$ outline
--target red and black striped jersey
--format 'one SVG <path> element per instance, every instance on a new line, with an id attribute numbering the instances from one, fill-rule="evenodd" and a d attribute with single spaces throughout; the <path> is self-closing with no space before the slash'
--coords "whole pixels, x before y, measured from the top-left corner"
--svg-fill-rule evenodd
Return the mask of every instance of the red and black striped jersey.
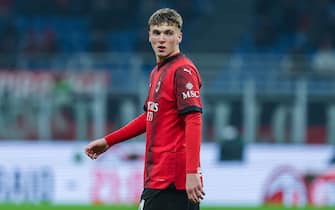
<path id="1" fill-rule="evenodd" d="M 185 56 L 181 54 L 177 54 L 168 58 L 153 69 L 150 76 L 150 81 L 148 95 L 144 105 L 146 113 L 146 143 L 144 188 L 162 189 L 167 188 L 169 184 L 174 183 L 177 189 L 185 189 L 186 173 L 185 123 L 183 119 L 186 113 L 195 112 L 202 112 L 202 107 L 200 91 L 201 83 L 201 79 L 198 71 L 194 64 Z"/>

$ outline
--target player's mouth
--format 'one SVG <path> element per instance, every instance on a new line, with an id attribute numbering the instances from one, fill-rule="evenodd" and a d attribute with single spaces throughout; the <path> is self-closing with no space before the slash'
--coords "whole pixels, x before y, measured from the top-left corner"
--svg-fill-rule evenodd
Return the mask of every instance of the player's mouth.
<path id="1" fill-rule="evenodd" d="M 164 52 L 166 48 L 165 46 L 159 46 L 157 47 L 159 52 Z"/>

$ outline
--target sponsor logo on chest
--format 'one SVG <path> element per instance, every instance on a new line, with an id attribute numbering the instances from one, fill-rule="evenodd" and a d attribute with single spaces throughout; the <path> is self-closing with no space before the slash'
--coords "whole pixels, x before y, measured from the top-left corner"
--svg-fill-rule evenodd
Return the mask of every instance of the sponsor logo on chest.
<path id="1" fill-rule="evenodd" d="M 147 121 L 152 121 L 154 116 L 154 113 L 157 112 L 158 112 L 159 108 L 159 104 L 152 101 L 148 101 L 147 104 Z"/>
<path id="2" fill-rule="evenodd" d="M 148 101 L 147 104 L 148 111 L 157 112 L 158 110 L 159 104 L 151 101 Z"/>

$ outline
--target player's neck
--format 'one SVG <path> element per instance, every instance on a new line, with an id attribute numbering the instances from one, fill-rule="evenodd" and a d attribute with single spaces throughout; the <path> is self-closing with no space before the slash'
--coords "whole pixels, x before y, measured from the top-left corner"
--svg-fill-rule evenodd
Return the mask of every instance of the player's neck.
<path id="1" fill-rule="evenodd" d="M 180 53 L 180 51 L 178 50 L 165 57 L 162 57 L 156 56 L 156 60 L 158 66 L 159 65 L 162 63 L 167 59 L 176 55 Z"/>

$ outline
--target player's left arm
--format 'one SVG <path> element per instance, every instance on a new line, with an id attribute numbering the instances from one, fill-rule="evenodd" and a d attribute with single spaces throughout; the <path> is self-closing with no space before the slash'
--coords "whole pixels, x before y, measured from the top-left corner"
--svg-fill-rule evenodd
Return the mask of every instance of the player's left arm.
<path id="1" fill-rule="evenodd" d="M 185 115 L 184 119 L 185 123 L 185 128 L 186 150 L 186 189 L 189 200 L 195 203 L 200 202 L 203 198 L 205 194 L 203 188 L 203 184 L 201 179 L 200 168 L 200 150 L 202 131 L 201 133 L 202 127 L 202 117 L 200 112 L 192 112 Z"/>
<path id="2" fill-rule="evenodd" d="M 204 194 L 200 171 L 200 149 L 202 133 L 202 109 L 201 98 L 200 93 L 201 81 L 198 71 L 192 66 L 184 66 L 186 67 L 181 67 L 176 70 L 175 79 L 175 87 L 178 111 L 184 119 L 185 125 L 186 153 L 186 189 L 189 200 L 193 202 L 198 202 L 203 198 Z"/>

